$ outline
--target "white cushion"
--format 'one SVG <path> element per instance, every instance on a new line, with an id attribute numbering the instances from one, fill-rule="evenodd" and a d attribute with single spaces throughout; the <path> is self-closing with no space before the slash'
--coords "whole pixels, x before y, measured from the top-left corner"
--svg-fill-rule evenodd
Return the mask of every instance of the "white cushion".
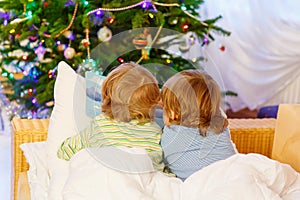
<path id="1" fill-rule="evenodd" d="M 27 161 L 28 162 L 30 167 L 29 168 L 28 173 L 27 171 L 29 185 L 31 193 L 31 200 L 46 200 L 47 198 L 47 193 L 49 184 L 49 180 L 47 164 L 46 157 L 46 143 L 44 142 L 35 142 L 33 143 L 24 143 L 20 145 L 20 147 L 23 151 Z"/>
<path id="2" fill-rule="evenodd" d="M 46 142 L 47 146 L 47 160 L 49 169 L 50 181 L 48 196 L 50 200 L 62 199 L 62 195 L 61 192 L 68 175 L 69 162 L 62 160 L 57 157 L 57 151 L 63 141 L 70 136 L 77 134 L 89 124 L 91 118 L 86 115 L 85 106 L 86 97 L 85 84 L 85 79 L 81 76 L 75 73 L 75 72 L 66 62 L 60 62 L 58 65 L 58 73 L 54 89 L 54 98 L 55 104 L 51 115 L 48 133 L 48 137 Z"/>

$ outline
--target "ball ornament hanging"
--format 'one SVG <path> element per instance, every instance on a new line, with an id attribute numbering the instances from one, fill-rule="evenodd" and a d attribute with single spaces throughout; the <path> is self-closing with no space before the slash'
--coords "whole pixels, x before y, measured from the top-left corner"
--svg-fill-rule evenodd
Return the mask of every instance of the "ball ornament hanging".
<path id="1" fill-rule="evenodd" d="M 103 26 L 102 29 L 101 27 L 97 33 L 98 39 L 102 42 L 106 42 L 110 41 L 110 40 L 112 37 L 112 32 L 107 26 Z"/>
<path id="2" fill-rule="evenodd" d="M 66 59 L 71 59 L 75 56 L 75 52 L 76 53 L 74 48 L 70 47 L 67 47 L 64 51 L 64 55 Z"/>

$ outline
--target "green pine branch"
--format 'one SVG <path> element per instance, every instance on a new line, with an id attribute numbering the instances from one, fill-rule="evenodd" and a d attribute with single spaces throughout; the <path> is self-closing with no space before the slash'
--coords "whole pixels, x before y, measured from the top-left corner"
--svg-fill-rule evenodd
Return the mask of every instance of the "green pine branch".
<path id="1" fill-rule="evenodd" d="M 21 73 L 24 72 L 24 76 L 20 81 L 13 78 L 8 79 L 9 85 L 15 92 L 9 98 L 25 105 L 27 109 L 36 110 L 43 107 L 47 108 L 52 106 L 49 102 L 53 101 L 53 91 L 56 73 L 49 77 L 49 71 L 55 68 L 60 61 L 65 61 L 76 70 L 87 57 L 87 48 L 82 44 L 82 40 L 86 37 L 85 31 L 88 26 L 89 30 L 90 49 L 94 48 L 102 42 L 98 40 L 97 31 L 105 25 L 115 34 L 135 28 L 150 27 L 161 27 L 179 32 L 184 34 L 187 32 L 192 31 L 201 39 L 208 36 L 212 41 L 214 39 L 211 32 L 216 32 L 220 34 L 229 35 L 229 32 L 216 25 L 221 16 L 201 22 L 185 14 L 186 11 L 198 18 L 203 0 L 156 0 L 162 3 L 175 3 L 180 5 L 180 7 L 169 7 L 156 5 L 158 12 L 152 12 L 138 7 L 118 12 L 104 12 L 102 19 L 85 15 L 90 11 L 100 7 L 111 8 L 116 8 L 129 6 L 141 1 L 139 0 L 82 0 L 72 1 L 78 3 L 78 9 L 73 23 L 70 29 L 63 34 L 59 34 L 70 24 L 75 8 L 75 4 L 66 6 L 69 0 L 36 0 L 32 1 L 24 0 L 4 0 L 0 2 L 0 7 L 6 11 L 10 17 L 6 25 L 5 20 L 0 18 L 0 53 L 3 57 L 1 63 L 2 73 L 6 73 L 11 74 L 12 72 L 6 71 L 7 66 L 15 64 L 15 68 Z M 150 52 L 150 60 L 141 60 L 141 64 L 157 63 L 158 66 L 169 66 L 170 73 L 158 76 L 161 85 L 174 72 L 195 67 L 191 63 L 160 49 L 152 49 Z M 105 75 L 115 67 L 120 64 L 118 60 L 114 59 L 116 55 L 106 52 L 102 52 L 101 57 L 105 58 L 112 61 L 104 73 Z M 123 55 L 122 58 L 126 61 L 136 61 L 140 59 L 141 55 L 141 50 L 135 50 Z M 132 44 L 132 38 L 128 38 L 115 46 L 107 42 L 107 49 L 120 49 Z M 69 45 L 76 50 L 76 55 L 69 59 L 65 58 L 64 53 L 63 45 Z M 43 60 L 38 60 L 36 52 L 36 48 L 41 44 L 46 50 Z M 35 78 L 29 73 L 27 67 L 31 64 L 36 67 L 37 77 Z M 26 56 L 10 55 L 14 50 L 20 50 L 25 53 L 26 51 Z M 169 46 L 174 42 L 172 39 L 158 45 L 160 47 Z M 168 56 L 171 62 L 166 62 L 166 59 L 161 59 L 163 54 Z M 99 60 L 97 64 L 100 70 L 104 61 Z M 70 36 L 65 36 L 71 32 L 74 36 L 74 40 L 70 41 Z M 32 104 L 33 97 L 37 99 L 38 104 Z M 152 65 L 152 69 L 158 74 L 156 70 L 160 70 Z M 29 89 L 33 89 L 31 94 L 25 94 Z M 183 25 L 188 25 L 188 30 L 183 29 Z M 166 36 L 162 32 L 158 38 Z M 18 23 L 10 23 L 13 21 L 21 21 Z M 62 44 L 58 46 L 58 41 Z M 114 22 L 109 20 L 114 19 Z"/>

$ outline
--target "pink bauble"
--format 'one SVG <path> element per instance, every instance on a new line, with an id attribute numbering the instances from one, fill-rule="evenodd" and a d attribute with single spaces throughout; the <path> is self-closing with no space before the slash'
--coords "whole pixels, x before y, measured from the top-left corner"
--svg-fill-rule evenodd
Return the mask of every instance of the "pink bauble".
<path id="1" fill-rule="evenodd" d="M 72 59 L 74 56 L 76 52 L 75 52 L 74 48 L 71 47 L 67 47 L 64 52 L 64 55 L 66 59 Z"/>

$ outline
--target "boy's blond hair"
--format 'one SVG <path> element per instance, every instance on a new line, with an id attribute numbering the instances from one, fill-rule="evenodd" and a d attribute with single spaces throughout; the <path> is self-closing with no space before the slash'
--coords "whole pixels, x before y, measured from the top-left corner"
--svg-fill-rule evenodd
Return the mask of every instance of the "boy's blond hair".
<path id="1" fill-rule="evenodd" d="M 124 122 L 128 122 L 133 119 L 137 119 L 140 122 L 148 122 L 153 119 L 154 113 L 154 107 L 158 102 L 160 98 L 160 94 L 158 86 L 157 81 L 153 75 L 149 71 L 143 67 L 135 63 L 131 62 L 122 64 L 111 72 L 109 74 L 105 80 L 102 87 L 102 112 L 107 116 L 114 119 Z"/>
<path id="2" fill-rule="evenodd" d="M 227 119 L 221 114 L 220 108 L 222 99 L 220 90 L 216 82 L 207 74 L 198 70 L 185 70 L 176 74 L 165 83 L 162 92 L 162 98 L 164 110 L 164 118 L 171 124 L 175 124 L 193 128 L 198 128 L 201 135 L 205 136 L 209 129 L 216 133 L 221 133 L 224 128 L 228 125 Z"/>

